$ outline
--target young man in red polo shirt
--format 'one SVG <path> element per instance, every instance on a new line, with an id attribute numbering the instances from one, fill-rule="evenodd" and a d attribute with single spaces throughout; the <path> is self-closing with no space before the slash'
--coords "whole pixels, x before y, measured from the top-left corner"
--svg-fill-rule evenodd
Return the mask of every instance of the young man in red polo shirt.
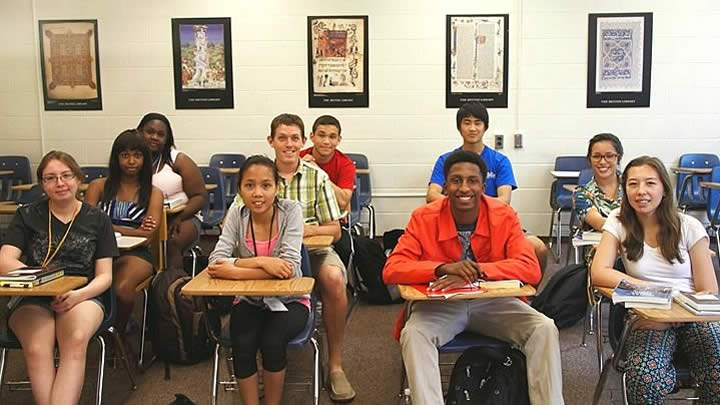
<path id="1" fill-rule="evenodd" d="M 342 140 L 340 123 L 334 116 L 324 115 L 317 118 L 312 127 L 310 139 L 314 146 L 301 151 L 300 155 L 305 161 L 312 162 L 326 172 L 331 180 L 338 205 L 344 210 L 351 211 L 349 206 L 354 186 L 356 167 L 350 159 L 336 148 Z"/>

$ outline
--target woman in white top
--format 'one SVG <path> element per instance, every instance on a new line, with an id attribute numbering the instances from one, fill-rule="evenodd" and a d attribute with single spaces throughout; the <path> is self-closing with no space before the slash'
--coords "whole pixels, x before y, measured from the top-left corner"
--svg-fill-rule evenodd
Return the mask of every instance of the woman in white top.
<path id="1" fill-rule="evenodd" d="M 175 149 L 173 133 L 169 121 L 164 115 L 157 113 L 148 113 L 141 120 L 137 128 L 145 137 L 153 159 L 153 185 L 161 190 L 166 200 L 178 198 L 186 199 L 185 208 L 180 212 L 168 217 L 168 267 L 181 267 L 182 252 L 191 247 L 199 238 L 201 219 L 199 212 L 205 206 L 208 197 L 205 189 L 203 177 L 201 172 L 193 160 L 187 155 Z M 144 224 L 154 226 L 157 219 L 147 216 Z"/>
<path id="2" fill-rule="evenodd" d="M 708 235 L 698 220 L 678 212 L 674 204 L 671 183 L 663 163 L 658 158 L 643 156 L 631 161 L 626 167 L 621 180 L 624 193 L 620 208 L 611 212 L 603 228 L 603 235 L 591 269 L 593 284 L 602 287 L 615 287 L 622 278 L 637 284 L 656 284 L 673 286 L 686 293 L 706 292 L 718 293 L 718 286 L 710 256 Z M 700 387 L 698 391 L 702 404 L 720 404 L 720 322 L 672 324 L 640 321 L 635 324 L 626 344 L 628 401 L 632 404 L 663 403 L 663 398 L 675 388 L 675 370 L 671 362 L 676 348 L 687 357 L 692 375 Z M 619 251 L 628 274 L 613 269 Z"/>

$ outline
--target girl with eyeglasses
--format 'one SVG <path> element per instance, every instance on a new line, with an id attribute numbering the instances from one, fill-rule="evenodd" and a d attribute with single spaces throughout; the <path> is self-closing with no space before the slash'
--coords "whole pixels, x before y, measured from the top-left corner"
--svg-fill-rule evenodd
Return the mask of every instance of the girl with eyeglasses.
<path id="1" fill-rule="evenodd" d="M 299 202 L 276 198 L 279 176 L 275 163 L 267 157 L 256 155 L 246 160 L 239 173 L 238 188 L 243 204 L 234 204 L 226 216 L 222 233 L 209 259 L 208 273 L 213 277 L 227 279 L 285 279 L 302 277 L 301 262 L 301 250 L 304 222 Z M 230 329 L 233 343 L 234 369 L 243 404 L 250 405 L 259 405 L 257 365 L 256 355 L 259 348 L 262 354 L 265 405 L 277 405 L 281 402 L 287 361 L 286 356 L 288 342 L 302 331 L 308 319 L 310 307 L 309 296 L 295 297 L 237 297 L 232 308 Z"/>
<path id="2" fill-rule="evenodd" d="M 695 218 L 679 212 L 675 206 L 670 178 L 663 163 L 658 158 L 643 156 L 632 160 L 627 166 L 621 178 L 624 193 L 620 208 L 611 212 L 603 228 L 603 234 L 591 268 L 593 285 L 601 287 L 615 287 L 622 278 L 636 284 L 656 284 L 675 287 L 682 293 L 718 293 L 718 286 L 709 250 L 709 238 L 702 224 Z M 642 320 L 636 323 L 625 344 L 626 378 L 629 404 L 664 404 L 664 397 L 674 390 L 676 374 L 672 361 L 676 352 L 682 353 L 688 361 L 691 375 L 699 385 L 698 391 L 701 404 L 720 404 L 720 322 L 678 323 L 658 323 Z M 627 273 L 613 269 L 619 252 Z"/>
<path id="3" fill-rule="evenodd" d="M 118 253 L 110 219 L 100 210 L 78 200 L 77 192 L 83 176 L 80 168 L 71 155 L 59 151 L 52 151 L 43 157 L 37 169 L 37 176 L 48 198 L 19 207 L 10 225 L 0 252 L 0 275 L 25 266 L 63 266 L 66 275 L 80 275 L 88 278 L 87 285 L 55 297 L 26 297 L 12 300 L 8 325 L 22 345 L 35 403 L 40 405 L 77 403 L 83 386 L 87 345 L 103 321 L 109 300 L 109 290 L 112 280 L 112 260 Z M 56 343 L 59 351 L 59 366 L 55 367 L 54 354 Z"/>
<path id="4" fill-rule="evenodd" d="M 143 225 L 143 221 L 146 216 L 157 218 L 162 214 L 163 197 L 161 191 L 152 185 L 152 173 L 150 152 L 143 138 L 133 128 L 122 132 L 113 143 L 109 160 L 109 174 L 107 178 L 100 178 L 93 181 L 87 190 L 85 201 L 92 206 L 97 206 L 109 216 L 113 224 L 113 230 L 125 236 L 137 236 L 147 238 L 147 243 L 131 250 L 122 251 L 120 256 L 113 263 L 114 278 L 113 285 L 117 300 L 117 315 L 115 324 L 121 335 L 125 331 L 127 322 L 132 312 L 135 300 L 137 286 L 152 274 L 156 263 L 148 245 L 156 233 L 156 226 Z"/>
<path id="5" fill-rule="evenodd" d="M 576 215 L 585 228 L 591 228 L 597 231 L 601 231 L 607 217 L 612 210 L 618 208 L 622 200 L 622 190 L 619 179 L 619 165 L 624 152 L 621 142 L 615 135 L 608 133 L 602 133 L 594 136 L 589 142 L 587 158 L 593 173 L 593 177 L 587 184 L 576 190 L 573 196 Z"/>

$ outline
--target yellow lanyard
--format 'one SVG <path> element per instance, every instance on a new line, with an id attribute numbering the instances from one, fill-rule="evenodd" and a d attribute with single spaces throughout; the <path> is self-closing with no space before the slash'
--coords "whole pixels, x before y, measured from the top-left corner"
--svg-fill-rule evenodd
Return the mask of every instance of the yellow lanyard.
<path id="1" fill-rule="evenodd" d="M 48 201 L 48 250 L 44 260 L 41 267 L 47 267 L 49 264 L 59 251 L 65 240 L 70 230 L 79 211 L 80 210 L 74 210 L 73 215 L 68 227 L 64 235 L 60 241 L 51 256 L 50 254 L 52 245 L 52 234 L 51 223 L 52 213 L 50 207 L 50 201 Z"/>

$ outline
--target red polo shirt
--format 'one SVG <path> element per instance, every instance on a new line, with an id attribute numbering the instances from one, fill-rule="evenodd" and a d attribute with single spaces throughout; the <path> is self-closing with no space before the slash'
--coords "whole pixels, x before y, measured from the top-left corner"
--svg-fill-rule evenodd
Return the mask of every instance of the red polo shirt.
<path id="1" fill-rule="evenodd" d="M 330 179 L 334 184 L 343 189 L 354 189 L 354 184 L 356 173 L 356 169 L 354 163 L 348 157 L 338 150 L 336 149 L 331 160 L 326 163 L 322 164 L 316 161 L 314 163 L 327 173 Z M 300 151 L 300 156 L 301 158 L 312 152 L 312 147 Z"/>

